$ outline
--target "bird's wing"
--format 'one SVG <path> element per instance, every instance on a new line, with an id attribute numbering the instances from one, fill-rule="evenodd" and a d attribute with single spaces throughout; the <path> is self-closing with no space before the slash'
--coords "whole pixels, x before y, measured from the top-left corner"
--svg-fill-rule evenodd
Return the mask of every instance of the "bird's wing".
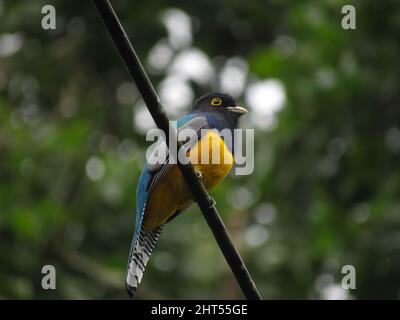
<path id="1" fill-rule="evenodd" d="M 135 232 L 132 243 L 126 279 L 126 288 L 131 296 L 136 290 L 137 286 L 143 275 L 144 269 L 150 256 L 154 250 L 157 241 L 163 226 L 159 226 L 151 232 L 145 232 L 142 228 L 142 223 L 145 212 L 147 200 L 161 179 L 166 176 L 173 165 L 171 157 L 167 156 L 167 160 L 162 163 L 147 163 L 143 169 L 138 183 L 137 194 L 137 210 Z M 191 136 L 182 144 L 186 150 L 190 150 L 197 142 L 201 129 L 208 129 L 209 125 L 206 117 L 194 114 L 190 114 L 178 120 L 177 125 L 177 135 L 187 128 L 191 128 L 196 137 Z M 166 144 L 160 142 L 156 147 L 152 154 L 163 152 L 162 148 L 167 148 Z"/>
<path id="2" fill-rule="evenodd" d="M 142 216 L 144 213 L 147 199 L 151 194 L 161 179 L 166 176 L 173 165 L 172 163 L 173 158 L 167 155 L 167 159 L 162 163 L 158 163 L 152 164 L 146 163 L 139 180 L 137 192 L 137 208 L 136 231 L 140 231 Z M 188 128 L 192 129 L 193 133 L 197 135 L 197 137 L 190 137 L 183 145 L 186 150 L 190 150 L 197 142 L 197 138 L 201 130 L 209 127 L 206 117 L 194 114 L 189 114 L 178 120 L 177 127 L 177 134 Z M 165 142 L 163 143 L 159 143 L 153 153 L 160 152 L 160 148 L 167 148 Z"/>
<path id="3" fill-rule="evenodd" d="M 203 116 L 195 116 L 193 117 L 183 117 L 184 121 L 178 122 L 177 132 L 178 136 L 184 129 L 191 129 L 192 131 L 190 132 L 191 136 L 187 137 L 186 141 L 183 142 L 183 146 L 187 152 L 196 144 L 200 138 L 201 130 L 202 129 L 210 128 L 209 127 L 207 119 Z M 150 195 L 157 185 L 160 180 L 165 177 L 173 165 L 174 159 L 169 155 L 164 163 L 158 163 L 152 164 L 148 166 L 148 170 L 152 177 L 149 182 L 148 186 L 148 194 Z M 169 150 L 165 142 L 164 142 L 160 147 Z"/>

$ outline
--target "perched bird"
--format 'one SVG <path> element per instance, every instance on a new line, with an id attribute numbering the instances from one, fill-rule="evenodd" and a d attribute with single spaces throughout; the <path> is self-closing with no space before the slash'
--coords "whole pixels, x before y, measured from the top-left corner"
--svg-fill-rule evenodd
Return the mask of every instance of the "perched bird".
<path id="1" fill-rule="evenodd" d="M 186 209 L 194 202 L 177 165 L 167 161 L 163 163 L 152 164 L 146 163 L 141 173 L 137 187 L 136 202 L 137 210 L 135 231 L 130 252 L 125 283 L 126 289 L 131 297 L 135 294 L 150 256 L 153 252 L 164 225 Z M 203 183 L 208 190 L 220 183 L 228 174 L 231 170 L 233 165 L 233 141 L 226 141 L 217 133 L 225 129 L 232 131 L 238 127 L 238 118 L 248 111 L 244 108 L 236 105 L 235 101 L 229 94 L 209 93 L 196 100 L 192 108 L 191 112 L 177 121 L 177 134 L 186 128 L 192 129 L 196 136 L 183 144 L 188 157 L 194 165 L 195 169 L 200 173 Z M 209 149 L 209 153 L 220 152 L 220 163 L 202 163 L 200 158 L 202 146 Z M 205 139 L 218 139 L 219 144 L 211 142 L 204 144 Z"/>

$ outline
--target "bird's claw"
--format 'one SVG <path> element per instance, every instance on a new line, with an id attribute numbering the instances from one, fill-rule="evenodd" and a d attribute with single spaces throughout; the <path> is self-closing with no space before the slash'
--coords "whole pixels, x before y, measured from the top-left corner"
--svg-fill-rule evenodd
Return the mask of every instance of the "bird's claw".
<path id="1" fill-rule="evenodd" d="M 214 198 L 210 197 L 209 208 L 211 208 L 215 206 L 216 204 L 216 202 Z"/>
<path id="2" fill-rule="evenodd" d="M 203 177 L 201 172 L 199 170 L 195 170 L 196 174 L 199 179 L 203 179 L 201 178 Z"/>

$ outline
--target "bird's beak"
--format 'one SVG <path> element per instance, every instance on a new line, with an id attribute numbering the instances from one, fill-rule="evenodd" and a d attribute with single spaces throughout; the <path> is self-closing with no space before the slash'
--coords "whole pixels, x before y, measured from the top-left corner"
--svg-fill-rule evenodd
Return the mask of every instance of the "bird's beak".
<path id="1" fill-rule="evenodd" d="M 240 116 L 247 113 L 248 111 L 248 110 L 241 106 L 235 106 L 233 107 L 228 107 L 226 108 L 227 110 L 236 114 L 239 116 Z"/>

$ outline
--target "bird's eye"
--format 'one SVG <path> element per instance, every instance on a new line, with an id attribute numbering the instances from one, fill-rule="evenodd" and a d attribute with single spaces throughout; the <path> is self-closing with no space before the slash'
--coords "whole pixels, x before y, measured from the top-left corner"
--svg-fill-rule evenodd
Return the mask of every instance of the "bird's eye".
<path id="1" fill-rule="evenodd" d="M 213 98 L 211 101 L 211 105 L 216 106 L 220 106 L 222 103 L 222 99 L 218 98 Z"/>

